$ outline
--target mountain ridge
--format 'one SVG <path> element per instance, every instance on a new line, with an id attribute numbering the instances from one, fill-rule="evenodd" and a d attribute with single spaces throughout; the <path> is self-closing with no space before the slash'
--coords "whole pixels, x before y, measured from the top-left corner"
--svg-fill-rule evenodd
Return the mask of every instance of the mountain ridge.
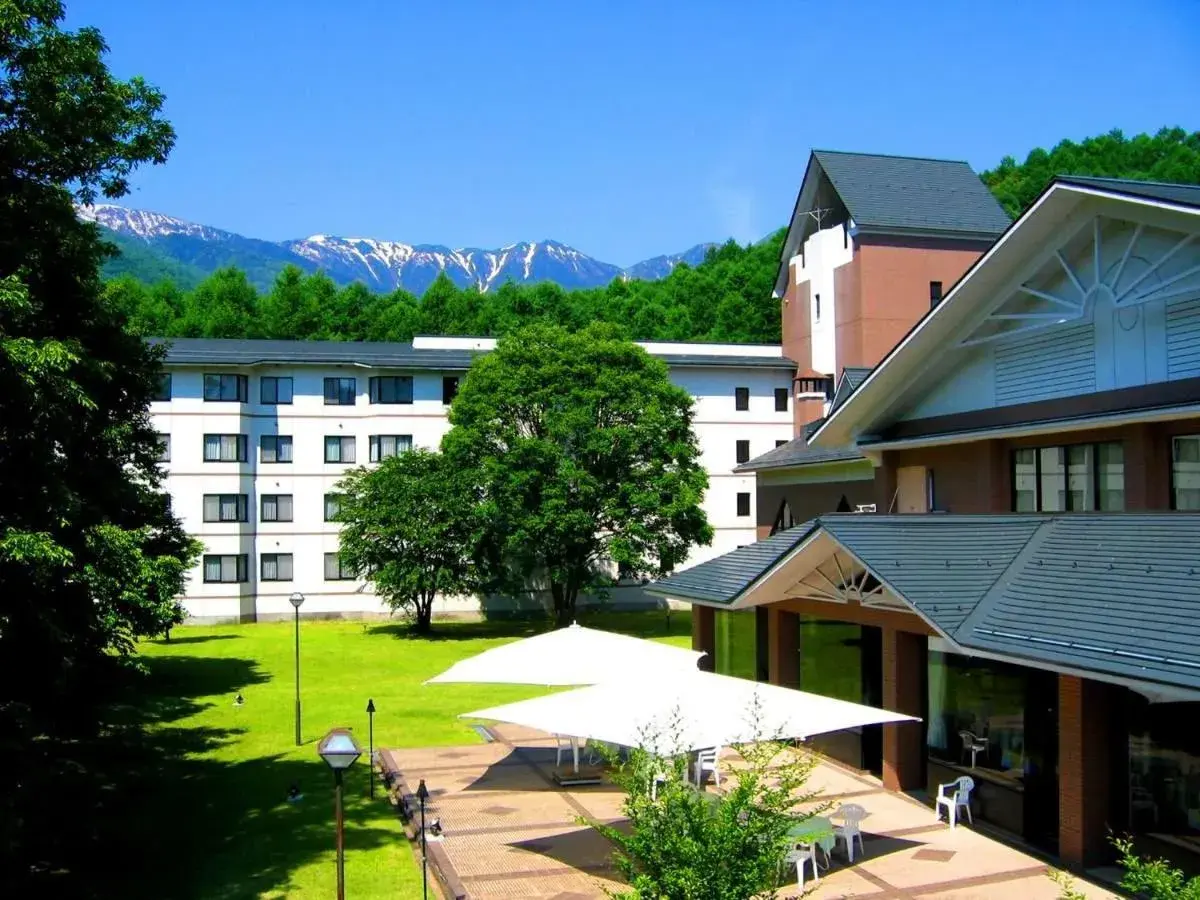
<path id="1" fill-rule="evenodd" d="M 116 260 L 107 273 L 138 276 L 144 269 L 207 273 L 230 264 L 246 271 L 252 283 L 265 290 L 286 265 L 295 265 L 308 272 L 324 271 L 339 285 L 360 281 L 375 290 L 391 291 L 399 287 L 420 295 L 444 272 L 459 287 L 475 286 L 483 293 L 510 280 L 522 284 L 550 281 L 568 289 L 604 286 L 616 278 L 652 280 L 663 278 L 682 262 L 697 266 L 713 243 L 698 244 L 678 254 L 659 255 L 624 268 L 598 260 L 558 240 L 524 241 L 493 249 L 407 243 L 366 237 L 344 237 L 322 233 L 278 242 L 259 239 L 151 211 L 107 204 L 78 208 L 79 215 L 117 236 L 116 244 L 126 250 L 124 264 Z M 129 246 L 131 241 L 163 258 L 158 266 Z"/>

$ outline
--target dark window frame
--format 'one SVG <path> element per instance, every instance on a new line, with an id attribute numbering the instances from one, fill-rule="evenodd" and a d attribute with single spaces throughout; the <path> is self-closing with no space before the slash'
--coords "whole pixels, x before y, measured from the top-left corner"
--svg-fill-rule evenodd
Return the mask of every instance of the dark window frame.
<path id="1" fill-rule="evenodd" d="M 813 297 L 814 301 L 814 322 L 820 322 L 821 318 L 821 302 L 819 293 L 814 293 Z"/>
<path id="2" fill-rule="evenodd" d="M 386 376 L 373 376 L 369 378 L 368 389 L 369 403 L 375 405 L 412 405 L 414 401 L 414 378 L 410 375 L 390 375 Z M 403 385 L 407 385 L 407 392 L 401 389 Z"/>
<path id="3" fill-rule="evenodd" d="M 443 376 L 442 381 L 442 402 L 443 406 L 451 406 L 460 388 L 460 376 Z"/>
<path id="4" fill-rule="evenodd" d="M 353 377 L 324 377 L 323 383 L 324 406 L 355 406 L 357 399 L 357 379 Z"/>
<path id="5" fill-rule="evenodd" d="M 272 494 L 260 494 L 260 522 L 279 522 L 286 523 L 294 521 L 294 511 L 295 503 L 293 494 Z M 279 517 L 280 498 L 287 498 L 290 515 L 286 518 Z M 266 508 L 268 499 L 273 499 L 276 512 L 275 517 L 268 517 Z"/>
<path id="6" fill-rule="evenodd" d="M 294 462 L 294 441 L 292 435 L 266 434 L 260 435 L 259 454 L 259 463 L 266 465 L 286 465 Z M 280 459 L 280 446 L 289 446 L 289 459 Z M 275 459 L 266 459 L 268 441 L 274 444 L 273 454 Z"/>
<path id="7" fill-rule="evenodd" d="M 735 411 L 748 411 L 749 407 L 750 391 L 749 387 L 735 387 L 734 391 L 735 407 Z"/>
<path id="8" fill-rule="evenodd" d="M 203 373 L 202 378 L 202 393 L 204 402 L 229 402 L 246 403 L 248 398 L 248 376 L 240 374 L 228 373 Z M 232 379 L 233 397 L 225 396 L 227 387 Z M 214 384 L 214 379 L 216 391 L 211 391 L 210 387 Z"/>
<path id="9" fill-rule="evenodd" d="M 347 574 L 345 561 L 341 558 L 340 553 L 333 553 L 325 552 L 323 560 L 323 572 L 325 581 L 354 581 L 358 580 L 357 574 L 351 571 Z M 336 577 L 330 577 L 329 572 L 329 567 L 330 557 L 336 557 L 338 565 L 338 573 Z"/>
<path id="10" fill-rule="evenodd" d="M 381 462 L 385 459 L 400 455 L 402 453 L 411 451 L 413 444 L 413 436 L 409 434 L 378 434 L 369 436 L 369 445 L 368 462 L 375 463 Z M 382 443 L 384 438 L 391 438 L 397 446 L 396 451 L 385 456 L 382 453 Z M 408 445 L 407 450 L 399 450 L 399 444 L 407 437 Z"/>
<path id="11" fill-rule="evenodd" d="M 751 514 L 751 494 L 748 492 L 737 492 L 736 497 L 736 516 L 740 518 L 749 517 Z M 743 498 L 744 500 L 744 508 L 743 505 Z M 745 510 L 743 513 L 743 507 Z"/>
<path id="12" fill-rule="evenodd" d="M 202 440 L 202 460 L 207 463 L 244 463 L 248 461 L 248 435 L 241 433 L 204 433 Z M 236 458 L 232 460 L 221 459 L 219 455 L 215 458 L 210 458 L 208 454 L 209 439 L 214 437 L 222 439 L 236 437 Z"/>
<path id="13" fill-rule="evenodd" d="M 1182 439 L 1193 439 L 1200 440 L 1200 434 L 1193 433 L 1171 434 L 1168 448 L 1169 506 L 1171 511 L 1180 511 L 1178 505 L 1176 483 L 1177 474 L 1175 470 L 1175 451 L 1176 441 Z"/>
<path id="14" fill-rule="evenodd" d="M 1010 453 L 1009 471 L 1011 484 L 1010 497 L 1010 511 L 1017 512 L 1018 495 L 1016 474 L 1017 454 L 1023 451 L 1032 451 L 1034 462 L 1035 508 L 1025 512 L 1053 514 L 1105 511 L 1112 512 L 1125 511 L 1124 504 L 1122 510 L 1101 510 L 1101 472 L 1099 447 L 1110 444 L 1122 446 L 1122 494 L 1124 494 L 1124 442 L 1120 440 L 1108 441 L 1092 441 L 1019 447 L 1013 448 Z M 1043 510 L 1043 483 L 1042 451 L 1057 449 L 1065 451 L 1073 447 L 1087 447 L 1091 449 L 1091 469 L 1090 476 L 1093 505 L 1090 509 L 1071 509 L 1071 492 L 1068 485 L 1064 492 L 1064 510 Z M 1064 457 L 1064 478 L 1070 478 L 1069 464 Z"/>
<path id="15" fill-rule="evenodd" d="M 357 456 L 357 445 L 356 436 L 346 435 L 325 435 L 323 441 L 324 460 L 326 464 L 336 465 L 340 464 L 349 465 L 356 464 Z M 335 439 L 339 442 L 339 454 L 336 460 L 330 459 L 330 442 Z M 352 449 L 352 458 L 346 459 L 345 448 L 348 444 Z"/>
<path id="16" fill-rule="evenodd" d="M 790 392 L 788 388 L 784 387 L 778 387 L 774 389 L 775 409 L 776 412 L 787 412 L 789 408 L 789 398 Z"/>
<path id="17" fill-rule="evenodd" d="M 747 439 L 736 439 L 735 444 L 735 459 L 737 464 L 741 464 L 749 461 L 750 457 L 750 441 Z"/>
<path id="18" fill-rule="evenodd" d="M 260 404 L 265 405 L 292 405 L 294 401 L 294 382 L 292 376 L 260 376 Z M 279 400 L 280 390 L 280 385 L 286 382 L 287 386 L 287 400 Z M 274 389 L 274 399 L 268 397 L 268 385 L 272 385 Z"/>
<path id="19" fill-rule="evenodd" d="M 236 584 L 247 583 L 249 579 L 248 572 L 248 554 L 204 554 L 202 560 L 202 583 L 217 584 Z M 220 578 L 212 579 L 208 577 L 209 560 L 214 559 L 223 560 L 230 558 L 235 559 L 235 579 Z"/>
<path id="20" fill-rule="evenodd" d="M 934 308 L 940 303 L 944 296 L 943 287 L 943 282 L 939 280 L 932 280 L 929 282 L 930 288 L 930 309 Z"/>
<path id="21" fill-rule="evenodd" d="M 323 522 L 338 522 L 337 516 L 340 512 L 341 503 L 340 502 L 342 495 L 338 493 L 327 493 L 323 495 Z M 330 512 L 331 505 L 334 507 L 332 516 Z"/>
<path id="22" fill-rule="evenodd" d="M 158 440 L 159 448 L 159 454 L 157 458 L 157 462 L 162 463 L 169 463 L 171 460 L 171 433 L 158 432 L 156 436 Z"/>
<path id="23" fill-rule="evenodd" d="M 260 573 L 259 580 L 263 582 L 289 582 L 294 581 L 294 555 L 290 553 L 263 553 L 260 557 Z M 273 559 L 276 567 L 276 577 L 268 577 L 266 573 L 266 563 L 269 558 Z M 287 559 L 288 577 L 279 577 L 280 564 L 283 559 Z"/>
<path id="24" fill-rule="evenodd" d="M 152 402 L 168 402 L 172 399 L 173 393 L 173 378 L 171 373 L 162 373 L 154 392 L 151 397 Z"/>
<path id="25" fill-rule="evenodd" d="M 247 523 L 249 519 L 248 494 L 242 493 L 207 493 L 202 495 L 202 522 L 207 523 Z M 224 514 L 227 498 L 235 498 L 234 503 L 236 514 L 236 518 L 226 518 Z M 215 518 L 208 515 L 208 506 L 210 498 L 216 498 L 217 514 Z"/>

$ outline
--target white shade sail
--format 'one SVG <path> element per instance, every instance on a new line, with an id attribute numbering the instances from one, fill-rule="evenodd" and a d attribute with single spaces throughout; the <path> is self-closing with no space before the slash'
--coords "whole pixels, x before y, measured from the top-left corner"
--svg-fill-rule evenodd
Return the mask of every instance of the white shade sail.
<path id="1" fill-rule="evenodd" d="M 670 675 L 635 685 L 611 682 L 472 712 L 462 716 L 515 724 L 547 732 L 588 738 L 626 746 L 642 746 L 663 754 L 775 738 L 799 738 L 873 724 L 918 720 L 910 716 L 773 685 L 697 671 Z"/>
<path id="2" fill-rule="evenodd" d="M 491 683 L 566 686 L 593 685 L 609 681 L 644 680 L 688 670 L 696 671 L 701 652 L 573 624 L 567 627 L 495 647 L 460 662 L 425 683 L 429 684 L 452 683 Z"/>

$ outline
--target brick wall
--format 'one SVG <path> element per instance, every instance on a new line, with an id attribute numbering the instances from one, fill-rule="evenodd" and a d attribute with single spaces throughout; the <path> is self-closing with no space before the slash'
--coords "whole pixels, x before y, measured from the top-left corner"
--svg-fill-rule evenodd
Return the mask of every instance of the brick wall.
<path id="1" fill-rule="evenodd" d="M 919 717 L 923 715 L 924 674 L 927 664 L 927 642 L 925 636 L 888 627 L 884 629 L 882 637 L 883 673 L 883 708 Z M 912 790 L 925 787 L 925 753 L 922 724 L 917 722 L 883 725 L 883 785 L 890 790 Z"/>
<path id="2" fill-rule="evenodd" d="M 1109 857 L 1107 837 L 1112 815 L 1111 803 L 1113 779 L 1110 728 L 1116 703 L 1116 689 L 1105 684 L 1073 676 L 1060 675 L 1058 680 L 1059 698 L 1059 855 L 1070 865 L 1077 867 L 1096 865 Z"/>

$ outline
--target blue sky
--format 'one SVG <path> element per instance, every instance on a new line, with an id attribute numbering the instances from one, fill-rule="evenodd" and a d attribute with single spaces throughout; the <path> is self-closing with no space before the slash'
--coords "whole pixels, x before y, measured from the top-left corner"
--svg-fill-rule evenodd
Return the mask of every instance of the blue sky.
<path id="1" fill-rule="evenodd" d="M 812 147 L 967 159 L 981 171 L 1007 155 L 1120 127 L 1131 134 L 1169 124 L 1200 129 L 1200 4 L 1190 0 L 981 3 L 968 0 L 673 2 L 465 2 L 417 0 L 68 0 L 68 26 L 99 26 L 111 46 L 110 65 L 121 76 L 140 74 L 164 90 L 179 140 L 168 164 L 139 173 L 127 203 L 270 240 L 324 233 L 491 248 L 521 240 L 559 239 L 601 259 L 622 265 L 723 237 L 755 240 L 787 220 Z"/>

